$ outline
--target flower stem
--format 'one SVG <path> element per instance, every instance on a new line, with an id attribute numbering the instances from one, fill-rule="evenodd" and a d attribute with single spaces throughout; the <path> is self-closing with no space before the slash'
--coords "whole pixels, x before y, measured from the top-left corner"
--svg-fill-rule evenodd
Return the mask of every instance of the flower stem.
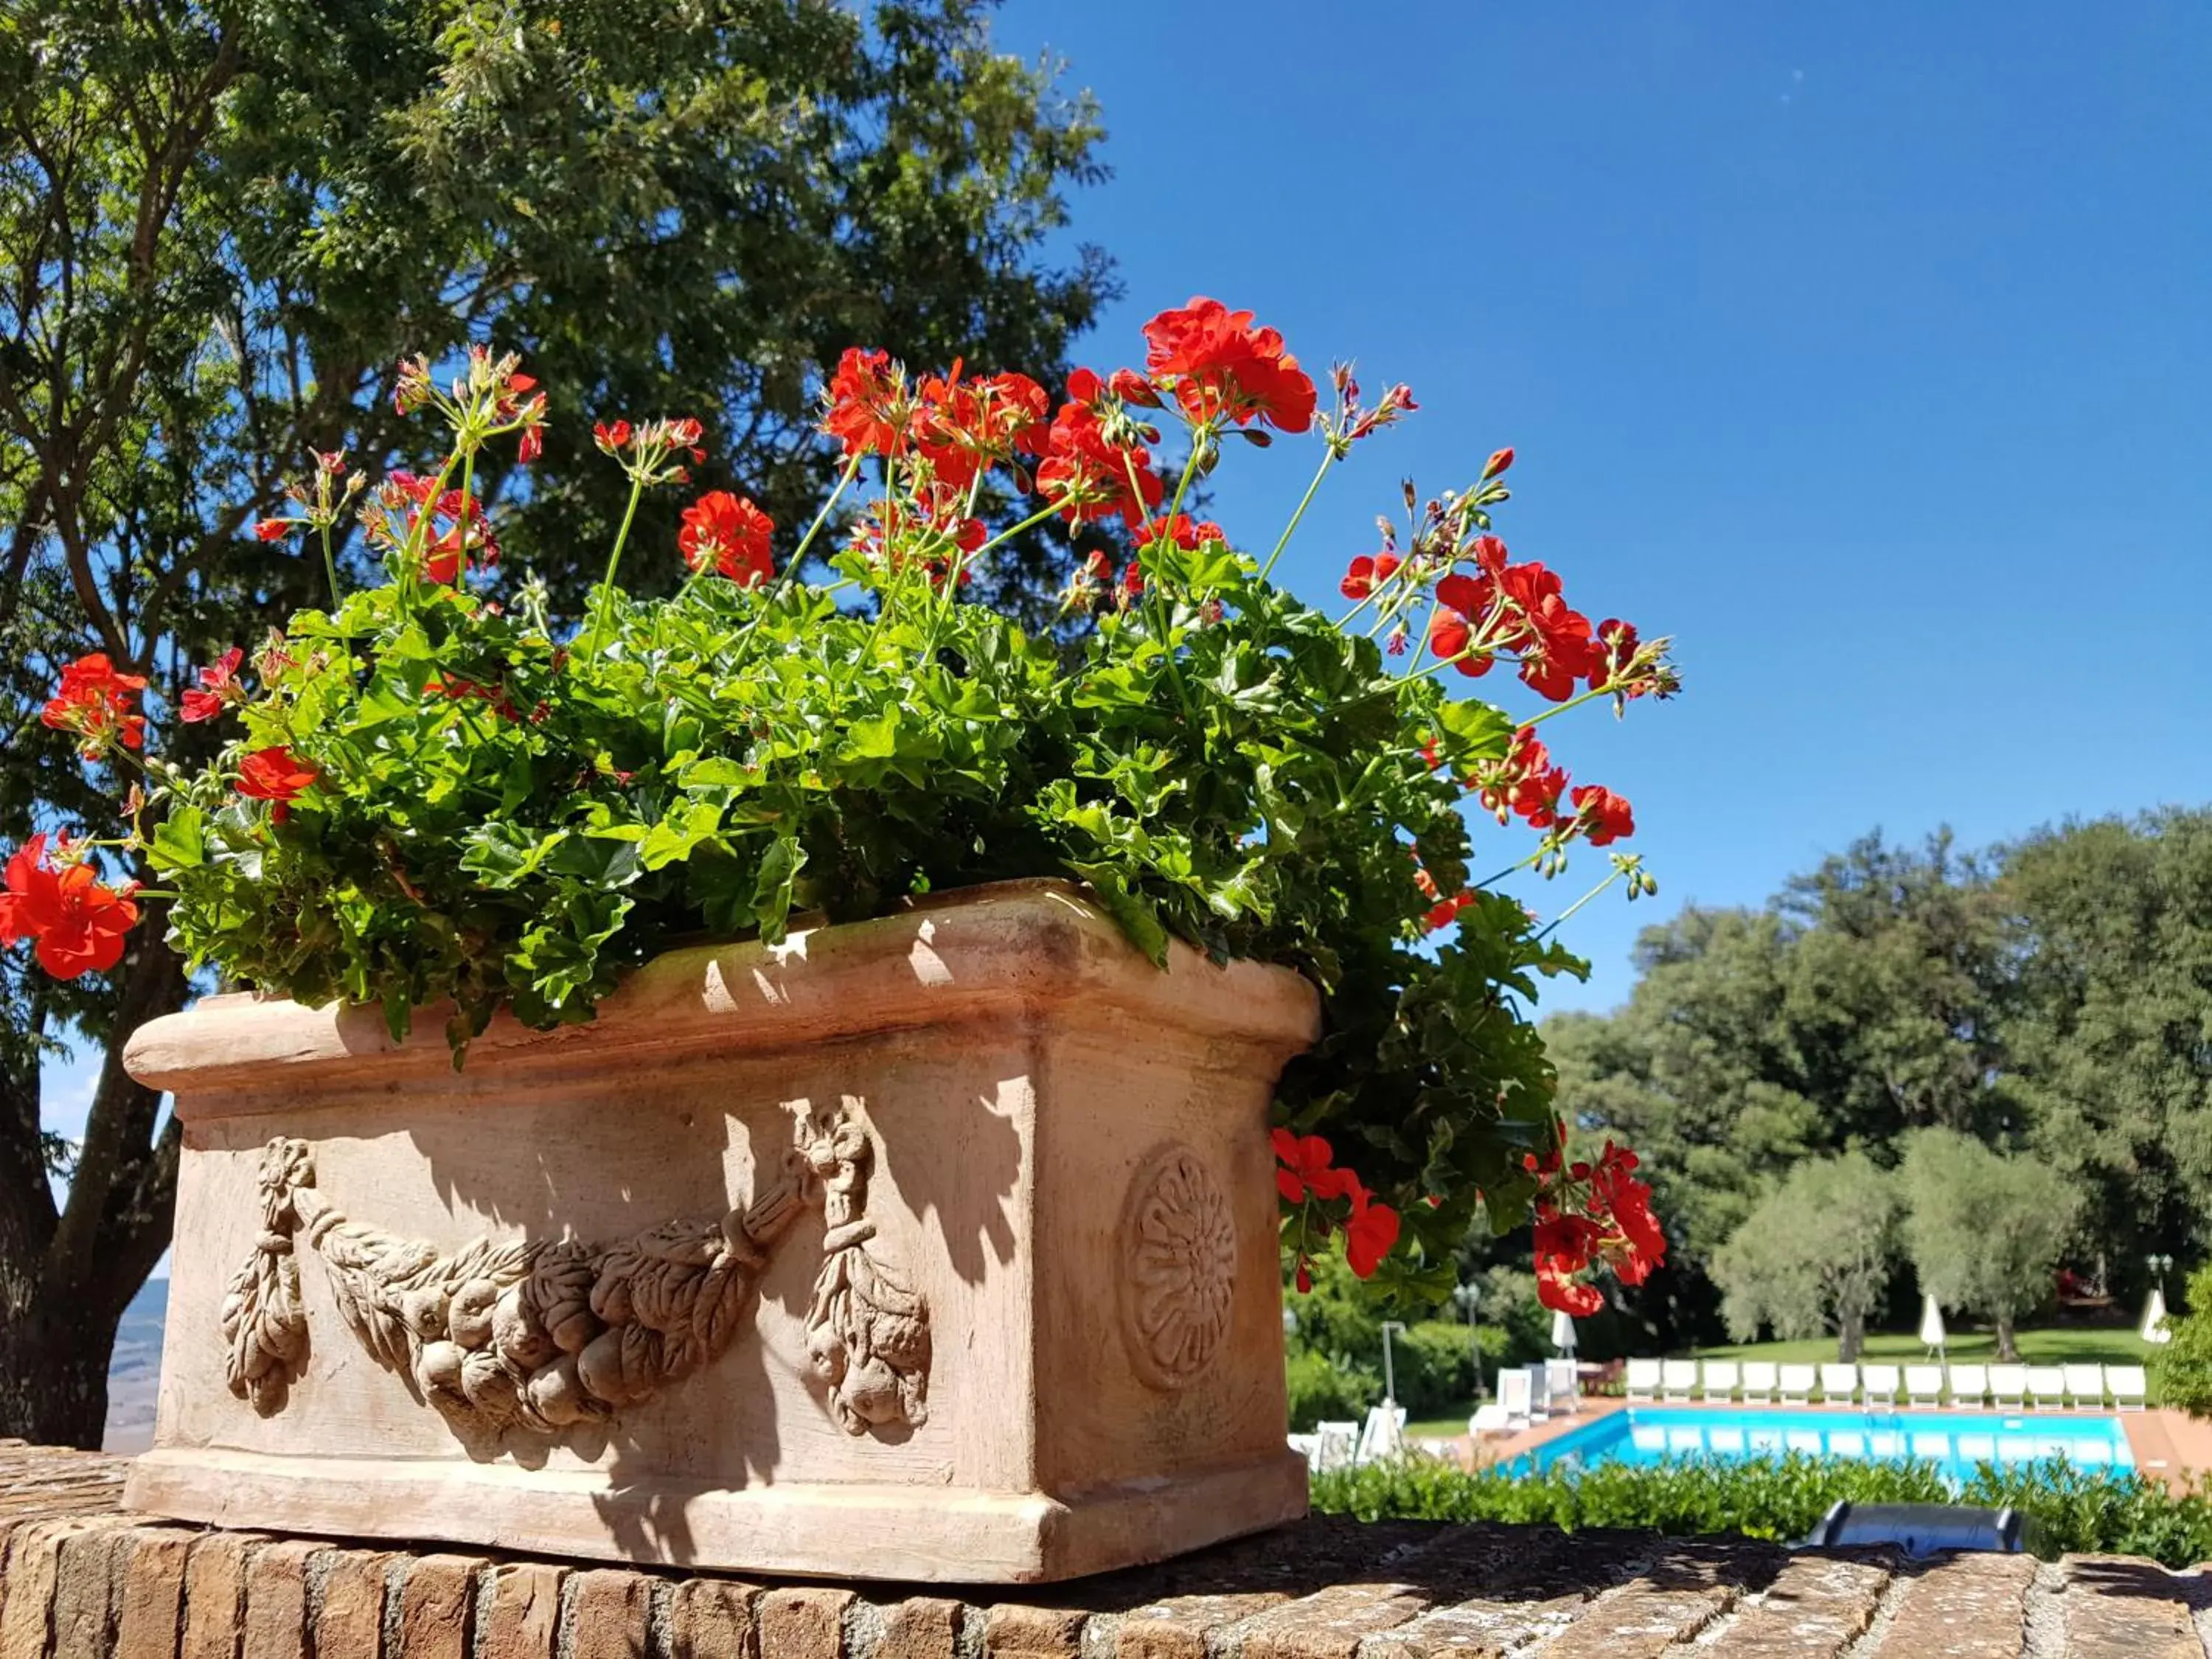
<path id="1" fill-rule="evenodd" d="M 1558 928 L 1575 914 L 1620 879 L 1622 872 L 1617 866 L 1612 872 L 1561 913 L 1534 936 L 1540 941 Z"/>
<path id="2" fill-rule="evenodd" d="M 853 456 L 842 473 L 834 489 L 817 514 L 791 556 L 786 573 L 787 578 L 793 579 L 814 539 L 823 527 L 839 499 L 855 477 L 865 459 L 865 453 Z"/>
<path id="3" fill-rule="evenodd" d="M 1337 459 L 1335 449 L 1330 447 L 1325 453 L 1322 461 L 1266 562 L 1259 573 L 1261 581 L 1267 580 L 1314 498 L 1322 480 Z"/>
<path id="4" fill-rule="evenodd" d="M 332 607 L 334 612 L 342 600 L 336 569 L 329 524 L 325 521 L 319 526 L 319 532 Z"/>
<path id="5" fill-rule="evenodd" d="M 602 584 L 599 606 L 588 648 L 594 653 L 601 649 L 611 617 L 612 593 L 619 562 L 644 487 L 641 469 L 632 472 L 633 486 L 623 520 L 612 549 Z"/>

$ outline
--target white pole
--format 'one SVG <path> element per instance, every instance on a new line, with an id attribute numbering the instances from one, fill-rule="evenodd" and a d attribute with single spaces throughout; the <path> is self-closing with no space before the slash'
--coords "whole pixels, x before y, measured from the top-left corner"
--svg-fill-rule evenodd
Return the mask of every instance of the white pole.
<path id="1" fill-rule="evenodd" d="M 1393 1332 L 1403 1334 L 1407 1327 L 1398 1322 L 1384 1321 L 1381 1327 L 1383 1346 L 1386 1392 L 1384 1403 L 1386 1407 L 1395 1407 L 1395 1377 L 1391 1340 Z"/>

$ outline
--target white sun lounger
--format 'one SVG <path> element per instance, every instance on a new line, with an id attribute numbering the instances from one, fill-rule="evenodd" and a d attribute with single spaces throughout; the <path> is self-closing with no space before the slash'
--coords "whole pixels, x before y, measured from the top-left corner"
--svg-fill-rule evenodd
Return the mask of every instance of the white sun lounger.
<path id="1" fill-rule="evenodd" d="M 1826 1363 L 1819 1367 L 1822 1397 L 1827 1404 L 1851 1404 L 1858 1388 L 1859 1368 L 1856 1363 Z"/>
<path id="2" fill-rule="evenodd" d="M 1698 1363 L 1689 1359 L 1667 1359 L 1662 1364 L 1662 1398 L 1669 1401 L 1687 1401 L 1692 1398 L 1698 1377 Z"/>
<path id="3" fill-rule="evenodd" d="M 1577 1362 L 1570 1357 L 1547 1359 L 1545 1363 L 1547 1399 L 1550 1412 L 1556 1415 L 1572 1416 L 1579 1411 L 1579 1382 Z"/>
<path id="4" fill-rule="evenodd" d="M 1552 1410 L 1549 1375 L 1547 1362 L 1536 1361 L 1522 1367 L 1528 1378 L 1530 1395 L 1528 1413 L 1532 1420 L 1540 1420 L 1548 1418 Z"/>
<path id="5" fill-rule="evenodd" d="M 1993 1402 L 1998 1409 L 2021 1410 L 2024 1408 L 2025 1398 L 2028 1385 L 2027 1367 L 2021 1364 L 1995 1364 L 1989 1367 L 1989 1386 Z"/>
<path id="6" fill-rule="evenodd" d="M 1949 1368 L 1949 1385 L 1951 1402 L 1954 1407 L 1979 1410 L 1985 1405 L 1989 1385 L 1988 1368 L 1983 1364 L 1953 1364 Z"/>
<path id="7" fill-rule="evenodd" d="M 1502 1402 L 1492 1402 L 1479 1407 L 1469 1420 L 1468 1427 L 1470 1437 L 1478 1440 L 1486 1435 L 1508 1433 L 1516 1426 L 1509 1410 Z"/>
<path id="8" fill-rule="evenodd" d="M 1816 1366 L 1809 1364 L 1785 1364 L 1778 1366 L 1778 1386 L 1782 1401 L 1787 1404 L 1808 1405 L 1817 1376 Z"/>
<path id="9" fill-rule="evenodd" d="M 2063 1367 L 2065 1389 L 2075 1407 L 2101 1411 L 2106 1406 L 2106 1370 L 2102 1364 L 2069 1364 Z"/>
<path id="10" fill-rule="evenodd" d="M 1862 1367 L 1864 1403 L 1868 1406 L 1881 1405 L 1894 1407 L 1899 1386 L 1899 1369 L 1896 1364 L 1870 1363 Z"/>
<path id="11" fill-rule="evenodd" d="M 1944 1369 L 1940 1364 L 1912 1364 L 1904 1367 L 1905 1387 L 1908 1407 L 1914 1408 L 1931 1408 L 1941 1406 L 1944 1381 Z"/>
<path id="12" fill-rule="evenodd" d="M 1320 1471 L 1346 1468 L 1352 1465 L 1362 1425 L 1357 1421 L 1319 1421 L 1313 1438 L 1316 1445 L 1309 1455 L 1310 1468 Z"/>
<path id="13" fill-rule="evenodd" d="M 1529 1377 L 1526 1370 L 1516 1369 L 1501 1371 L 1498 1380 L 1498 1404 L 1504 1409 L 1510 1424 L 1515 1426 L 1526 1425 L 1530 1419 L 1531 1392 Z"/>
<path id="14" fill-rule="evenodd" d="M 2038 1407 L 2057 1407 L 2063 1406 L 2065 1383 L 2063 1369 L 2060 1366 L 2028 1365 L 2026 1369 L 2027 1391 L 2032 1401 Z"/>
<path id="15" fill-rule="evenodd" d="M 1370 1408 L 1362 1428 L 1353 1460 L 1358 1466 L 1403 1457 L 1405 1447 L 1402 1432 L 1407 1417 L 1405 1407 L 1379 1405 Z"/>
<path id="16" fill-rule="evenodd" d="M 2144 1410 L 2147 1404 L 2147 1379 L 2145 1368 L 2140 1365 L 2109 1365 L 2105 1368 L 2106 1382 L 2116 1409 L 2122 1412 Z"/>
<path id="17" fill-rule="evenodd" d="M 1740 1369 L 1738 1363 L 1732 1360 L 1707 1360 L 1703 1362 L 1701 1397 L 1707 1402 L 1724 1403 L 1730 1401 L 1739 1381 Z"/>
<path id="18" fill-rule="evenodd" d="M 1773 1362 L 1750 1361 L 1743 1363 L 1741 1373 L 1744 1401 L 1771 1403 L 1774 1398 L 1778 1382 L 1778 1367 Z"/>
<path id="19" fill-rule="evenodd" d="M 1662 1379 L 1662 1362 L 1655 1358 L 1631 1358 L 1626 1364 L 1626 1398 L 1632 1402 L 1648 1402 L 1656 1399 Z"/>

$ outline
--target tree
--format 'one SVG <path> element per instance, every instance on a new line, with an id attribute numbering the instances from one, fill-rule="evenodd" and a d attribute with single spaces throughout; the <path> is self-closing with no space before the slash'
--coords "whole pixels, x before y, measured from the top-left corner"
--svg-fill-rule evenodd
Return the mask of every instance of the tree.
<path id="1" fill-rule="evenodd" d="M 1765 910 L 1686 911 L 1642 935 L 1635 958 L 1641 975 L 1627 1006 L 1611 1017 L 1556 1016 L 1544 1030 L 1559 1073 L 1561 1105 L 1590 1132 L 1615 1133 L 1639 1149 L 1677 1247 L 1664 1269 L 1627 1300 L 1670 1340 L 1700 1340 L 1713 1321 L 1712 1259 L 1774 1182 L 1802 1160 L 1859 1146 L 1891 1163 L 1898 1136 L 1920 1123 L 1995 1129 L 2008 1112 L 1996 1022 L 2009 960 L 2002 905 L 1979 862 L 1958 855 L 1942 834 L 1917 849 L 1893 848 L 1875 834 L 1791 882 Z"/>
<path id="2" fill-rule="evenodd" d="M 2064 1177 L 2035 1158 L 2004 1157 L 1969 1136 L 1950 1129 L 1923 1129 L 1908 1138 L 1902 1170 L 1907 1197 L 1905 1243 L 1921 1285 L 1941 1304 L 1978 1314 L 1993 1323 L 2001 1360 L 2015 1360 L 2014 1324 L 2050 1295 L 2058 1261 L 2073 1228 L 2079 1195 Z"/>
<path id="3" fill-rule="evenodd" d="M 2155 1358 L 2160 1398 L 2165 1404 L 2200 1418 L 2212 1418 L 2212 1266 L 2206 1266 L 2190 1276 L 2186 1294 L 2189 1310 L 2182 1315 L 2168 1316 L 2172 1338 Z"/>
<path id="4" fill-rule="evenodd" d="M 2166 809 L 2131 823 L 2109 819 L 2039 832 L 2003 850 L 2002 877 L 2017 968 L 2004 1012 L 2005 1066 L 2035 1155 L 2083 1194 L 2082 1230 L 2103 1267 L 2117 1264 L 2138 1290 L 2134 1271 L 2148 1252 L 2198 1257 L 2211 1243 L 2203 1219 L 2212 1213 L 2212 811 Z"/>
<path id="5" fill-rule="evenodd" d="M 1040 264 L 1041 243 L 1064 222 L 1063 189 L 1097 176 L 1093 111 L 1058 95 L 1051 73 L 991 50 L 985 0 L 885 0 L 865 15 L 830 0 L 710 0 L 677 9 L 639 0 L 313 0 L 118 8 L 94 0 L 40 0 L 0 12 L 0 673 L 10 742 L 0 783 L 0 835 L 73 824 L 111 834 L 99 804 L 121 779 L 79 777 L 67 745 L 36 720 L 58 662 L 99 649 L 173 706 L 191 669 L 324 592 L 320 554 L 247 533 L 316 449 L 374 468 L 412 459 L 389 404 L 397 360 L 479 340 L 524 352 L 558 413 L 539 462 L 476 481 L 509 505 L 508 559 L 527 562 L 570 605 L 605 554 L 623 481 L 594 457 L 579 412 L 700 415 L 710 430 L 700 483 L 740 488 L 776 515 L 788 549 L 832 471 L 811 427 L 813 386 L 845 345 L 882 345 L 923 366 L 960 355 L 1050 380 L 1111 283 L 1103 256 L 1084 249 L 1066 270 Z M 116 1320 L 168 1237 L 178 1133 L 120 1067 L 123 1042 L 192 989 L 148 927 L 115 972 L 67 988 L 0 979 L 0 1435 L 96 1444 Z M 106 1054 L 82 1146 L 58 1150 L 40 1124 L 38 1064 L 73 1035 Z M 1051 549 L 1037 544 L 996 577 L 1025 592 L 1049 585 Z M 676 500 L 643 509 L 634 544 L 671 550 Z M 666 550 L 634 572 L 644 590 L 679 573 Z M 47 1179 L 58 1155 L 71 1179 L 58 1208 Z"/>
<path id="6" fill-rule="evenodd" d="M 1729 1330 L 1740 1341 L 1754 1340 L 1764 1325 L 1781 1338 L 1806 1337 L 1830 1329 L 1838 1334 L 1839 1361 L 1856 1360 L 1869 1316 L 1881 1304 L 1895 1250 L 1899 1206 L 1894 1179 L 1863 1152 L 1855 1151 L 1798 1164 L 1715 1255 L 1711 1272 L 1723 1292 L 1723 1313 Z"/>

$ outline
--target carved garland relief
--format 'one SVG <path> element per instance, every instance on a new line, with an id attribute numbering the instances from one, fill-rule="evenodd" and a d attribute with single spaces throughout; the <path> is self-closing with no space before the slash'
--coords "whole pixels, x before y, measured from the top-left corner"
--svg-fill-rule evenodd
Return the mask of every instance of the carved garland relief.
<path id="1" fill-rule="evenodd" d="M 252 1255 L 233 1277 L 221 1311 L 229 1388 L 265 1416 L 282 1408 L 302 1368 L 309 1341 L 295 1251 L 302 1243 L 323 1261 L 342 1318 L 368 1352 L 462 1431 L 496 1434 L 511 1429 L 548 1437 L 653 1397 L 720 1357 L 744 1318 L 774 1247 L 804 1208 L 825 1209 L 823 1254 L 805 1324 L 808 1360 L 832 1418 L 849 1433 L 926 1421 L 931 1343 L 927 1304 L 868 1248 L 876 1230 L 864 1212 L 872 1149 L 862 1127 L 842 1111 L 823 1121 L 800 1117 L 793 1146 L 764 1189 L 716 1221 L 674 1220 L 615 1244 L 596 1248 L 575 1240 L 472 1242 L 453 1255 L 347 1218 L 318 1190 L 309 1145 L 280 1137 L 264 1147 L 258 1175 L 264 1228 Z"/>
<path id="2" fill-rule="evenodd" d="M 1122 1312 L 1125 1344 L 1139 1374 L 1150 1385 L 1167 1391 L 1188 1386 L 1206 1370 L 1228 1334 L 1236 1275 L 1237 1241 L 1232 1211 L 1220 1186 L 1194 1150 L 1171 1143 L 1153 1152 L 1139 1167 L 1131 1185 L 1121 1227 L 1124 1256 Z"/>

